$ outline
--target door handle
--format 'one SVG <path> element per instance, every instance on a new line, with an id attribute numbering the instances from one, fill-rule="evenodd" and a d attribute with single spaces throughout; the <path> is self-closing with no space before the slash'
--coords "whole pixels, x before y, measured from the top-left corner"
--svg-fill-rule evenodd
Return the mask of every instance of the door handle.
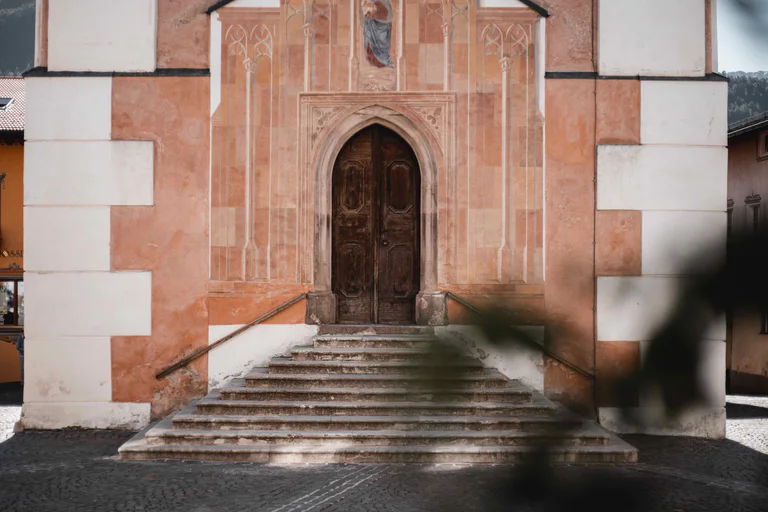
<path id="1" fill-rule="evenodd" d="M 390 245 L 389 244 L 388 240 L 384 239 L 383 241 L 382 239 L 382 245 L 386 246 Z"/>

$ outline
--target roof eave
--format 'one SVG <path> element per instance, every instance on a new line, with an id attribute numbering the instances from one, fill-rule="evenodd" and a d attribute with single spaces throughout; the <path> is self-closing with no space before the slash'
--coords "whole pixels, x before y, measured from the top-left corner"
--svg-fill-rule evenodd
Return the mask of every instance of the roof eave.
<path id="1" fill-rule="evenodd" d="M 549 11 L 534 1 L 532 0 L 518 0 L 522 3 L 543 17 L 546 18 L 550 17 Z M 219 0 L 209 7 L 205 13 L 209 15 L 231 3 L 236 0 Z"/>

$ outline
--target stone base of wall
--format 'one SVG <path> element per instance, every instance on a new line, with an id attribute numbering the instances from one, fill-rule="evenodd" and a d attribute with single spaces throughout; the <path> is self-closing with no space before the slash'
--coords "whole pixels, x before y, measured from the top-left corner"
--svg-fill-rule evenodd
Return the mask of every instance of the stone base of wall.
<path id="1" fill-rule="evenodd" d="M 726 434 L 726 414 L 725 407 L 714 406 L 698 408 L 690 410 L 674 420 L 666 421 L 661 418 L 660 409 L 648 407 L 630 409 L 629 413 L 639 422 L 630 421 L 623 417 L 621 409 L 615 408 L 599 408 L 599 423 L 605 428 L 616 433 L 629 434 L 640 434 L 670 436 L 686 436 L 716 439 L 724 439 Z"/>
<path id="2" fill-rule="evenodd" d="M 17 426 L 18 429 L 49 430 L 71 428 L 100 429 L 114 429 L 137 430 L 149 424 L 151 403 L 87 402 L 66 402 L 46 403 L 38 402 L 36 403 L 25 403 L 22 408 L 21 418 Z"/>

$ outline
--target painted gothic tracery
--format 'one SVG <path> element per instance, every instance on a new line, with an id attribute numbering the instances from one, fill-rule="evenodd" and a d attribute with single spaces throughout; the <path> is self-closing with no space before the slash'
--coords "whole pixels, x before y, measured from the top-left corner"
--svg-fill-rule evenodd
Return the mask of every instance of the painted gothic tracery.
<path id="1" fill-rule="evenodd" d="M 542 243 L 543 238 L 542 117 L 538 105 L 536 56 L 537 18 L 530 10 L 479 8 L 474 1 L 450 0 L 284 0 L 279 8 L 224 8 L 217 12 L 221 23 L 221 103 L 212 115 L 212 185 L 211 280 L 273 284 L 312 284 L 313 178 L 300 163 L 301 153 L 317 146 L 334 125 L 353 113 L 342 99 L 348 94 L 448 93 L 456 112 L 448 116 L 441 103 L 426 103 L 404 96 L 387 96 L 389 103 L 419 122 L 446 160 L 437 170 L 438 278 L 440 286 L 485 285 L 502 289 L 517 284 L 534 284 L 543 282 Z M 339 103 L 315 108 L 308 119 L 301 115 L 299 99 L 307 95 L 340 98 Z"/>

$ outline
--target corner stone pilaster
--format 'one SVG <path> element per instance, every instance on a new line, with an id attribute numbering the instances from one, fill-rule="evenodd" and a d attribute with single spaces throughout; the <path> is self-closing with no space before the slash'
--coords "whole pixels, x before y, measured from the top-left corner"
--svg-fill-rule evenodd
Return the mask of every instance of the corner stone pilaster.
<path id="1" fill-rule="evenodd" d="M 416 323 L 420 325 L 441 326 L 448 325 L 448 317 L 447 294 L 440 292 L 425 292 L 417 294 L 416 301 Z"/>
<path id="2" fill-rule="evenodd" d="M 312 325 L 332 324 L 336 323 L 336 319 L 337 303 L 335 294 L 328 291 L 321 292 L 317 291 L 312 291 L 307 294 L 306 323 Z"/>

